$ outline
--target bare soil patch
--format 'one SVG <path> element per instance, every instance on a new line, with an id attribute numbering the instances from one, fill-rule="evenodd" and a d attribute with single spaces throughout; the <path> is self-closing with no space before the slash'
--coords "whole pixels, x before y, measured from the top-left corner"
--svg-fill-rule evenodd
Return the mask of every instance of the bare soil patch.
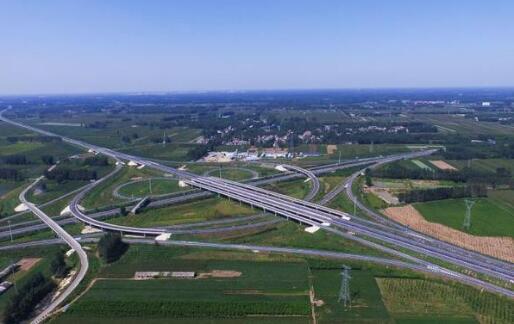
<path id="1" fill-rule="evenodd" d="M 23 258 L 18 262 L 19 268 L 20 266 L 20 271 L 27 271 L 29 270 L 42 259 L 40 258 Z"/>
<path id="2" fill-rule="evenodd" d="M 204 278 L 232 278 L 239 277 L 243 274 L 242 273 L 238 271 L 226 270 L 213 270 L 210 272 L 205 273 L 201 273 L 196 277 L 201 279 Z"/>
<path id="3" fill-rule="evenodd" d="M 442 170 L 457 171 L 458 169 L 453 166 L 442 160 L 430 160 L 430 163 Z"/>
<path id="4" fill-rule="evenodd" d="M 476 236 L 456 230 L 441 224 L 429 222 L 411 205 L 407 205 L 400 207 L 389 207 L 384 210 L 384 214 L 388 217 L 411 228 L 436 238 L 456 245 L 465 248 L 511 262 L 514 262 L 514 239 L 509 237 L 494 237 Z"/>
<path id="5" fill-rule="evenodd" d="M 391 193 L 389 189 L 373 187 L 371 187 L 366 190 L 376 195 L 377 196 L 389 205 L 395 205 L 399 204 L 399 201 L 397 197 Z"/>
<path id="6" fill-rule="evenodd" d="M 337 150 L 337 145 L 330 144 L 326 146 L 326 150 L 328 155 L 335 153 Z"/>

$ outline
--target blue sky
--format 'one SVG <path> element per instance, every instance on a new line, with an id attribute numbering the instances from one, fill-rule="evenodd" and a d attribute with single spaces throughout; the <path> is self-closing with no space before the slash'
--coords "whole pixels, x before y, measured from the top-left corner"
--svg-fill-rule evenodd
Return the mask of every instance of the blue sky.
<path id="1" fill-rule="evenodd" d="M 251 89 L 350 88 L 401 87 L 463 87 L 514 86 L 514 1 L 459 1 L 434 1 L 360 0 L 318 1 L 254 0 L 226 1 L 222 0 L 200 1 L 96 1 L 92 0 L 56 1 L 0 1 L 0 94 L 71 93 L 126 91 L 189 91 Z"/>

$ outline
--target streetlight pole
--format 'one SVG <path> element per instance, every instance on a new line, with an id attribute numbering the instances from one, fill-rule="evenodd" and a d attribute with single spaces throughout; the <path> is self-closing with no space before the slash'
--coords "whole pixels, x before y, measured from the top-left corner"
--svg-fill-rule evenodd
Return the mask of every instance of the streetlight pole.
<path id="1" fill-rule="evenodd" d="M 9 228 L 10 236 L 11 243 L 13 243 L 13 238 L 11 226 L 11 222 L 12 221 L 8 220 L 8 224 Z"/>

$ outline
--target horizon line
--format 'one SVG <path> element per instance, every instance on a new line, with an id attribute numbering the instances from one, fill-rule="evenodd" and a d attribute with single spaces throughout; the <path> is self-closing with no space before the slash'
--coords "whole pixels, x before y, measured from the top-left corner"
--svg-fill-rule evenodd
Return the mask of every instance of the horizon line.
<path id="1" fill-rule="evenodd" d="M 11 97 L 33 97 L 80 96 L 111 95 L 124 95 L 131 96 L 154 95 L 177 95 L 200 94 L 215 94 L 246 93 L 269 92 L 308 91 L 353 91 L 388 90 L 392 91 L 397 90 L 482 90 L 514 90 L 514 85 L 509 86 L 435 86 L 419 87 L 415 86 L 411 87 L 364 87 L 330 88 L 301 88 L 251 89 L 221 89 L 199 90 L 152 90 L 144 91 L 138 90 L 116 91 L 101 91 L 97 92 L 93 91 L 57 93 L 59 92 L 37 93 L 0 94 L 0 98 Z"/>

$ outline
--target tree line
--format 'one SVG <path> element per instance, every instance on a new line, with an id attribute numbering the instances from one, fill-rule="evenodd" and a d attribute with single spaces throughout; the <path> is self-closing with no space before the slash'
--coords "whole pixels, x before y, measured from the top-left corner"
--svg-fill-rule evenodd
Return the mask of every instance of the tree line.
<path id="1" fill-rule="evenodd" d="M 485 185 L 481 184 L 474 184 L 472 185 L 461 186 L 455 187 L 447 187 L 424 189 L 416 189 L 404 192 L 398 194 L 398 199 L 402 202 L 406 203 L 419 202 L 447 199 L 454 198 L 477 197 L 487 197 L 487 189 Z"/>
<path id="2" fill-rule="evenodd" d="M 18 288 L 18 292 L 14 295 L 11 298 L 8 302 L 4 312 L 3 322 L 7 324 L 12 324 L 19 323 L 29 318 L 35 306 L 49 293 L 57 286 L 49 277 L 44 276 L 41 272 L 37 272 L 26 281 L 22 286 Z"/>
<path id="3" fill-rule="evenodd" d="M 44 143 L 57 142 L 62 142 L 62 141 L 61 137 L 40 135 L 41 136 L 9 136 L 5 139 L 10 143 L 13 144 L 19 142 L 39 142 Z"/>
<path id="4" fill-rule="evenodd" d="M 79 180 L 83 181 L 96 180 L 97 178 L 97 173 L 95 170 L 79 169 L 73 169 L 66 167 L 57 167 L 50 171 L 46 170 L 44 173 L 45 177 L 50 180 L 54 180 L 60 183 L 69 180 Z"/>
<path id="5" fill-rule="evenodd" d="M 431 170 L 416 168 L 409 168 L 402 165 L 401 162 L 390 163 L 372 171 L 372 176 L 377 177 L 399 179 L 410 179 L 433 180 L 446 180 L 458 182 L 477 183 L 489 184 L 493 187 L 500 185 L 505 185 L 514 186 L 511 171 L 505 168 L 497 168 L 495 172 L 479 170 L 473 168 L 465 167 L 460 170 L 455 171 L 443 170 Z"/>

